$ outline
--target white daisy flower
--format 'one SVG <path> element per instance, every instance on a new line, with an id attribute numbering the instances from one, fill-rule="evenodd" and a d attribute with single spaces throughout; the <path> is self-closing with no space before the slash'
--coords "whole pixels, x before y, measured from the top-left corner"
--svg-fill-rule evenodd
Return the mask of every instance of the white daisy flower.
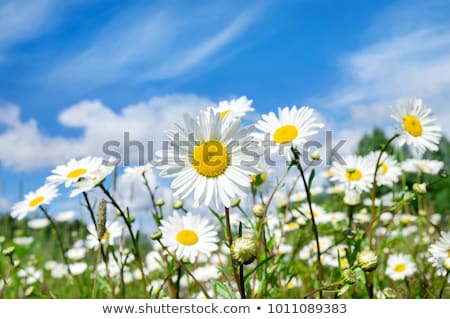
<path id="1" fill-rule="evenodd" d="M 61 264 L 57 263 L 51 270 L 51 277 L 59 279 L 65 277 L 68 273 L 67 267 L 65 264 Z"/>
<path id="2" fill-rule="evenodd" d="M 227 116 L 223 121 L 220 116 L 212 111 L 208 112 L 201 111 L 198 121 L 188 115 L 184 115 L 185 128 L 179 127 L 177 132 L 173 131 L 169 132 L 169 137 L 172 141 L 173 148 L 165 154 L 160 152 L 159 154 L 167 157 L 162 160 L 168 163 L 160 166 L 162 177 L 175 177 L 170 186 L 175 190 L 173 196 L 183 199 L 194 191 L 194 207 L 198 207 L 199 203 L 203 202 L 207 207 L 212 201 L 218 208 L 220 203 L 229 208 L 234 198 L 245 198 L 249 192 L 251 181 L 250 175 L 258 172 L 254 165 L 258 160 L 257 144 L 250 135 L 252 127 L 240 129 L 240 121 Z"/>
<path id="3" fill-rule="evenodd" d="M 60 165 L 51 171 L 55 175 L 47 176 L 47 181 L 50 183 L 59 184 L 63 184 L 67 187 L 69 187 L 74 183 L 78 182 L 80 179 L 88 177 L 102 165 L 102 158 L 96 157 L 85 157 L 79 160 L 72 159 L 65 165 Z"/>
<path id="4" fill-rule="evenodd" d="M 44 265 L 44 269 L 48 270 L 49 271 L 53 269 L 57 264 L 57 262 L 53 260 L 48 260 L 50 261 L 46 261 Z"/>
<path id="5" fill-rule="evenodd" d="M 317 133 L 324 125 L 322 123 L 318 123 L 314 114 L 314 110 L 308 107 L 304 106 L 298 109 L 295 105 L 290 110 L 288 107 L 282 108 L 278 108 L 278 116 L 272 112 L 262 115 L 262 120 L 259 120 L 255 126 L 263 133 L 256 135 L 262 143 L 266 142 L 266 134 L 268 134 L 270 143 L 279 147 L 273 149 L 273 151 L 284 156 L 287 160 L 291 160 L 294 158 L 290 147 L 295 147 L 300 150 L 307 140 L 306 138 Z"/>
<path id="6" fill-rule="evenodd" d="M 151 272 L 158 271 L 163 269 L 164 262 L 162 258 L 160 253 L 156 251 L 152 251 L 147 254 L 147 255 L 145 259 L 145 264 L 147 269 Z"/>
<path id="7" fill-rule="evenodd" d="M 69 267 L 72 274 L 73 275 L 75 276 L 83 274 L 86 270 L 87 270 L 88 266 L 85 262 L 79 262 L 75 263 L 69 264 Z"/>
<path id="8" fill-rule="evenodd" d="M 265 194 L 267 193 L 274 188 L 273 178 L 270 178 L 275 174 L 274 170 L 269 167 L 262 157 L 261 158 L 257 165 L 257 169 L 261 172 L 255 174 L 251 174 L 250 176 L 252 181 L 252 184 L 257 186 L 259 192 Z"/>
<path id="9" fill-rule="evenodd" d="M 430 256 L 428 260 L 433 266 L 437 268 L 437 274 L 441 276 L 445 276 L 447 272 L 443 264 L 446 259 L 450 258 L 450 231 L 448 232 L 441 232 L 441 236 L 439 240 L 438 240 L 433 244 L 429 247 L 428 252 Z"/>
<path id="10" fill-rule="evenodd" d="M 112 222 L 107 222 L 106 226 L 106 230 L 101 239 L 101 243 L 104 245 L 109 245 L 111 246 L 115 244 L 116 239 L 122 235 L 123 231 L 123 227 L 117 220 Z M 89 234 L 86 239 L 86 247 L 93 249 L 99 249 L 99 243 L 97 231 L 94 225 L 92 224 L 87 227 L 87 231 L 88 229 Z"/>
<path id="11" fill-rule="evenodd" d="M 139 166 L 130 167 L 126 167 L 124 171 L 124 176 L 128 178 L 142 178 L 142 175 L 147 173 L 148 172 L 152 169 L 152 165 L 149 163 L 147 163 L 147 164 Z"/>
<path id="12" fill-rule="evenodd" d="M 97 168 L 97 169 L 90 172 L 89 176 L 82 178 L 77 182 L 72 184 L 73 189 L 69 197 L 74 197 L 82 193 L 87 192 L 93 189 L 99 185 L 103 182 L 105 178 L 113 172 L 115 168 L 115 162 L 109 161 L 108 163 L 104 164 L 101 163 Z"/>
<path id="13" fill-rule="evenodd" d="M 313 257 L 315 259 L 318 248 L 315 239 L 308 244 L 302 248 L 302 249 L 299 253 L 300 259 L 304 260 Z M 332 243 L 333 245 L 332 237 L 328 236 L 323 236 L 319 238 L 319 243 L 320 251 L 323 252 L 331 247 Z"/>
<path id="14" fill-rule="evenodd" d="M 57 214 L 54 218 L 57 222 L 67 222 L 72 220 L 75 215 L 75 212 L 73 211 L 65 211 Z"/>
<path id="15" fill-rule="evenodd" d="M 213 264 L 214 265 L 208 265 L 197 268 L 193 271 L 193 276 L 198 280 L 201 282 L 208 282 L 212 280 L 216 280 L 220 278 L 221 274 L 220 270 L 217 266 Z"/>
<path id="16" fill-rule="evenodd" d="M 387 153 L 383 153 L 379 162 L 379 167 L 377 173 L 376 181 L 378 186 L 382 186 L 382 185 L 386 186 L 391 187 L 398 181 L 401 175 L 401 169 L 399 164 L 395 158 Z M 375 151 L 370 153 L 366 156 L 368 160 L 375 171 L 375 167 L 378 158 L 381 151 Z"/>
<path id="17" fill-rule="evenodd" d="M 255 110 L 251 107 L 254 100 L 249 100 L 245 95 L 237 99 L 226 100 L 220 101 L 217 107 L 212 108 L 215 113 L 220 113 L 222 119 L 226 117 L 229 113 L 233 117 L 239 119 L 245 116 L 247 113 Z"/>
<path id="18" fill-rule="evenodd" d="M 409 98 L 411 99 L 399 101 L 395 107 L 393 108 L 391 117 L 395 119 L 399 124 L 398 131 L 400 135 L 397 141 L 399 146 L 407 145 L 419 154 L 423 154 L 426 150 L 437 151 L 440 138 L 441 138 L 441 128 L 436 123 L 436 118 L 433 114 L 431 109 L 425 105 L 421 99 L 417 98 Z"/>
<path id="19" fill-rule="evenodd" d="M 348 189 L 355 189 L 360 192 L 367 191 L 371 188 L 373 180 L 373 176 L 375 169 L 371 164 L 369 160 L 360 156 L 353 155 L 349 155 L 344 158 L 344 163 L 340 163 L 336 160 L 333 164 L 332 169 L 334 171 L 334 175 L 329 179 L 338 183 L 342 186 Z"/>
<path id="20" fill-rule="evenodd" d="M 74 260 L 79 260 L 84 258 L 86 254 L 86 249 L 83 247 L 73 247 L 66 252 L 66 255 L 69 259 Z"/>
<path id="21" fill-rule="evenodd" d="M 41 229 L 47 227 L 49 224 L 50 223 L 47 218 L 37 218 L 39 219 L 35 219 L 29 220 L 27 224 L 28 226 L 29 227 L 33 229 Z"/>
<path id="22" fill-rule="evenodd" d="M 43 205 L 47 205 L 51 203 L 51 201 L 59 195 L 56 186 L 51 184 L 45 184 L 34 192 L 31 192 L 26 195 L 24 200 L 13 205 L 11 213 L 11 216 L 19 220 L 23 219 L 28 213 L 32 212 L 37 210 L 39 206 Z"/>
<path id="23" fill-rule="evenodd" d="M 40 281 L 42 281 L 43 275 L 43 274 L 42 270 L 38 270 L 33 266 L 29 266 L 18 270 L 17 275 L 20 278 L 25 278 L 26 285 L 30 285 Z"/>
<path id="24" fill-rule="evenodd" d="M 347 216 L 344 212 L 330 212 L 332 213 L 327 213 L 328 221 L 334 224 L 341 222 L 346 220 Z"/>
<path id="25" fill-rule="evenodd" d="M 403 162 L 402 163 L 402 168 L 405 172 L 418 173 L 424 173 L 433 175 L 437 175 L 444 165 L 444 162 L 435 160 L 417 159 L 409 159 Z"/>
<path id="26" fill-rule="evenodd" d="M 389 255 L 386 270 L 386 275 L 390 277 L 393 280 L 401 280 L 414 274 L 418 270 L 410 255 L 400 254 Z"/>
<path id="27" fill-rule="evenodd" d="M 32 237 L 15 237 L 14 236 L 13 241 L 16 245 L 25 246 L 29 245 L 34 242 L 34 238 Z"/>
<path id="28" fill-rule="evenodd" d="M 181 216 L 174 210 L 173 216 L 169 216 L 167 220 L 162 220 L 161 223 L 160 229 L 163 235 L 161 241 L 170 251 L 174 252 L 179 259 L 186 258 L 193 263 L 199 254 L 205 254 L 210 256 L 213 251 L 217 250 L 218 247 L 216 243 L 219 241 L 217 232 L 207 219 L 192 215 L 189 211 L 186 215 Z"/>
<path id="29" fill-rule="evenodd" d="M 314 203 L 312 203 L 312 213 L 309 207 L 308 203 L 304 203 L 299 207 L 300 213 L 293 209 L 292 213 L 294 217 L 300 217 L 304 215 L 300 214 L 302 213 L 306 215 L 306 217 L 311 218 L 313 215 L 315 220 L 316 224 L 321 224 L 329 222 L 329 217 L 324 208 Z"/>

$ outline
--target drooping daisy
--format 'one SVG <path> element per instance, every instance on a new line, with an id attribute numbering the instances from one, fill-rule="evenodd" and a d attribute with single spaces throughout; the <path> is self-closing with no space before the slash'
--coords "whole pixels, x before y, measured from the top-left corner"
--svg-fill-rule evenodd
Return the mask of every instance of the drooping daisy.
<path id="1" fill-rule="evenodd" d="M 384 185 L 385 186 L 392 187 L 394 183 L 398 181 L 401 175 L 401 169 L 399 164 L 394 157 L 386 153 L 383 153 L 379 162 L 379 167 L 377 171 L 377 175 L 376 180 L 378 186 Z M 368 154 L 367 157 L 368 161 L 372 164 L 373 170 L 375 170 L 375 166 L 380 153 L 380 151 L 376 151 Z"/>
<path id="2" fill-rule="evenodd" d="M 114 245 L 116 240 L 122 235 L 123 231 L 123 227 L 118 221 L 114 221 L 106 224 L 106 230 L 101 239 L 101 243 L 104 245 Z M 97 231 L 94 225 L 92 224 L 87 227 L 89 234 L 86 239 L 86 247 L 90 248 L 99 249 L 99 243 Z"/>
<path id="3" fill-rule="evenodd" d="M 405 172 L 418 173 L 424 173 L 434 175 L 438 174 L 441 169 L 443 168 L 444 164 L 442 161 L 433 160 L 419 159 L 409 159 L 403 162 L 402 163 L 402 168 Z"/>
<path id="4" fill-rule="evenodd" d="M 360 192 L 367 191 L 370 189 L 373 181 L 374 167 L 372 167 L 368 159 L 360 156 L 353 155 L 349 155 L 344 158 L 344 164 L 337 161 L 334 162 L 332 167 L 334 174 L 331 178 L 331 180 L 336 182 L 348 189 L 355 189 Z"/>
<path id="5" fill-rule="evenodd" d="M 50 204 L 52 200 L 58 196 L 58 191 L 56 186 L 51 184 L 45 184 L 34 192 L 31 192 L 25 195 L 25 200 L 17 203 L 12 207 L 11 216 L 20 220 L 22 219 L 29 213 L 37 210 L 39 206 L 44 205 Z"/>
<path id="6" fill-rule="evenodd" d="M 162 243 L 171 251 L 175 253 L 178 258 L 185 258 L 193 262 L 199 254 L 205 254 L 210 256 L 213 251 L 217 250 L 218 235 L 212 224 L 206 219 L 188 212 L 186 215 L 181 216 L 174 210 L 173 216 L 169 216 L 167 220 L 162 219 L 160 229 L 162 233 Z"/>
<path id="7" fill-rule="evenodd" d="M 162 177 L 174 178 L 170 186 L 175 190 L 173 196 L 183 199 L 194 191 L 194 206 L 197 207 L 201 202 L 208 206 L 212 201 L 218 208 L 220 203 L 229 208 L 232 200 L 236 198 L 245 198 L 249 192 L 251 181 L 250 175 L 259 173 L 255 166 L 259 159 L 257 145 L 251 135 L 252 127 L 240 128 L 240 121 L 227 117 L 222 120 L 219 114 L 210 110 L 209 112 L 201 111 L 197 121 L 188 115 L 184 115 L 185 128 L 179 127 L 177 132 L 173 131 L 169 133 L 173 148 L 165 154 L 160 152 L 160 155 L 168 158 L 163 158 L 164 164 L 159 166 Z"/>
<path id="8" fill-rule="evenodd" d="M 85 157 L 79 160 L 72 159 L 65 165 L 60 165 L 52 170 L 53 175 L 47 177 L 47 181 L 50 183 L 59 184 L 63 184 L 67 187 L 69 187 L 74 183 L 78 182 L 81 178 L 89 177 L 93 172 L 97 170 L 102 163 L 102 158 L 96 157 Z"/>
<path id="9" fill-rule="evenodd" d="M 220 101 L 217 107 L 212 108 L 215 113 L 220 113 L 222 119 L 226 117 L 229 113 L 235 118 L 239 119 L 245 116 L 247 113 L 255 110 L 251 107 L 254 100 L 250 100 L 245 96 L 236 99 L 226 100 Z"/>
<path id="10" fill-rule="evenodd" d="M 430 256 L 428 260 L 433 266 L 437 268 L 437 274 L 440 276 L 446 276 L 447 271 L 444 267 L 444 261 L 450 257 L 450 232 L 441 232 L 441 238 L 429 247 L 428 252 Z"/>
<path id="11" fill-rule="evenodd" d="M 306 138 L 317 133 L 324 125 L 318 122 L 314 114 L 314 110 L 305 106 L 298 109 L 295 105 L 291 108 L 278 108 L 278 116 L 272 112 L 262 115 L 262 120 L 259 120 L 255 126 L 263 133 L 257 135 L 262 142 L 267 142 L 267 135 L 271 144 L 275 144 L 277 147 L 272 150 L 283 156 L 288 160 L 292 160 L 294 158 L 290 147 L 295 147 L 300 150 L 305 142 L 307 141 Z"/>
<path id="12" fill-rule="evenodd" d="M 386 275 L 390 277 L 391 279 L 396 280 L 401 280 L 414 274 L 418 270 L 410 255 L 400 254 L 389 255 L 386 270 Z"/>
<path id="13" fill-rule="evenodd" d="M 421 99 L 417 98 L 410 98 L 410 99 L 399 101 L 393 108 L 391 117 L 395 119 L 399 124 L 398 131 L 400 135 L 396 142 L 401 146 L 405 144 L 411 147 L 419 154 L 423 154 L 426 150 L 437 151 L 440 138 L 441 138 L 441 128 L 436 123 L 436 118 L 433 114 L 431 109 L 425 105 Z"/>

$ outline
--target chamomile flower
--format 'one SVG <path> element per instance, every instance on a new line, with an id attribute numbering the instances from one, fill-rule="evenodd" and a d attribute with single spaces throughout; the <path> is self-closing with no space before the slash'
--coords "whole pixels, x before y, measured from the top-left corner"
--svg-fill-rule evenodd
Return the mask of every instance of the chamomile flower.
<path id="1" fill-rule="evenodd" d="M 299 217 L 303 216 L 301 213 L 305 214 L 305 216 L 311 219 L 313 215 L 314 216 L 315 222 L 318 224 L 326 223 L 330 220 L 329 219 L 325 210 L 320 206 L 314 203 L 311 204 L 312 212 L 310 209 L 308 203 L 304 203 L 299 207 L 300 213 L 297 211 L 292 211 L 294 217 Z"/>
<path id="2" fill-rule="evenodd" d="M 26 246 L 32 244 L 34 242 L 34 238 L 32 237 L 15 237 L 14 236 L 13 241 L 16 245 L 22 246 Z"/>
<path id="3" fill-rule="evenodd" d="M 400 254 L 393 254 L 395 255 L 390 255 L 387 262 L 386 273 L 387 276 L 394 280 L 401 280 L 414 274 L 418 270 L 410 255 Z"/>
<path id="4" fill-rule="evenodd" d="M 261 141 L 266 141 L 265 136 L 268 134 L 271 145 L 273 143 L 278 147 L 274 149 L 278 154 L 283 155 L 287 160 L 291 160 L 294 158 L 290 147 L 295 147 L 300 150 L 309 137 L 317 133 L 324 125 L 318 122 L 314 114 L 314 110 L 305 106 L 298 109 L 295 105 L 291 108 L 278 108 L 278 116 L 272 112 L 262 115 L 262 120 L 259 120 L 255 126 L 263 133 L 257 135 Z"/>
<path id="5" fill-rule="evenodd" d="M 376 181 L 378 186 L 384 185 L 385 186 L 391 187 L 398 181 L 401 174 L 401 169 L 399 164 L 394 157 L 386 153 L 383 153 L 378 164 L 379 166 L 377 173 Z M 367 157 L 368 161 L 372 164 L 373 170 L 375 170 L 375 166 L 380 153 L 380 151 L 376 151 L 368 154 Z"/>
<path id="6" fill-rule="evenodd" d="M 115 170 L 115 163 L 111 161 L 105 164 L 102 163 L 86 177 L 82 178 L 77 182 L 72 184 L 73 189 L 69 197 L 74 197 L 84 192 L 88 192 L 96 187 L 102 183 L 107 176 L 111 174 Z"/>
<path id="7" fill-rule="evenodd" d="M 73 275 L 75 276 L 83 274 L 86 270 L 87 270 L 88 266 L 85 262 L 77 262 L 75 263 L 69 264 L 69 267 L 72 274 Z"/>
<path id="8" fill-rule="evenodd" d="M 245 95 L 241 97 L 236 99 L 226 100 L 220 101 L 217 107 L 212 108 L 215 113 L 220 113 L 222 119 L 226 117 L 229 113 L 235 118 L 240 119 L 246 115 L 246 113 L 254 111 L 252 107 L 253 100 L 249 100 Z"/>
<path id="9" fill-rule="evenodd" d="M 111 246 L 115 244 L 116 239 L 122 235 L 123 231 L 123 227 L 118 221 L 114 221 L 106 224 L 106 230 L 101 239 L 101 243 L 104 245 L 109 245 Z M 94 225 L 92 224 L 86 227 L 89 233 L 86 239 L 86 247 L 90 248 L 99 249 L 99 243 L 97 231 Z"/>
<path id="10" fill-rule="evenodd" d="M 67 267 L 65 264 L 61 264 L 57 263 L 51 270 L 51 276 L 54 278 L 59 279 L 65 277 L 68 273 Z"/>
<path id="11" fill-rule="evenodd" d="M 57 214 L 54 219 L 58 222 L 66 222 L 70 221 L 74 218 L 75 214 L 75 212 L 73 211 L 65 211 Z"/>
<path id="12" fill-rule="evenodd" d="M 423 154 L 426 150 L 437 151 L 440 138 L 441 138 L 441 128 L 436 123 L 436 118 L 433 114 L 431 109 L 425 105 L 421 99 L 417 98 L 410 98 L 410 99 L 399 101 L 395 107 L 393 108 L 391 117 L 395 119 L 398 123 L 398 132 L 399 136 L 397 140 L 399 146 L 407 145 L 415 150 L 417 154 Z"/>
<path id="13" fill-rule="evenodd" d="M 167 220 L 162 219 L 160 229 L 163 235 L 161 241 L 170 251 L 174 252 L 178 258 L 186 258 L 193 263 L 199 254 L 205 254 L 209 256 L 217 249 L 218 235 L 212 224 L 206 219 L 189 212 L 181 217 L 175 210 L 173 215 L 169 216 Z"/>
<path id="14" fill-rule="evenodd" d="M 86 249 L 83 247 L 73 247 L 66 252 L 66 255 L 69 259 L 74 260 L 79 260 L 84 258 L 86 254 Z"/>
<path id="15" fill-rule="evenodd" d="M 442 161 L 433 160 L 419 159 L 409 159 L 403 162 L 402 163 L 402 168 L 405 172 L 418 173 L 424 173 L 433 175 L 437 175 L 442 168 L 443 168 L 444 164 Z"/>
<path id="16" fill-rule="evenodd" d="M 171 186 L 174 190 L 173 196 L 183 199 L 193 192 L 194 196 L 194 207 L 198 206 L 201 202 L 208 206 L 212 201 L 218 208 L 220 203 L 229 208 L 234 198 L 245 198 L 249 192 L 251 181 L 250 175 L 259 173 L 253 163 L 258 160 L 257 144 L 251 135 L 252 127 L 240 128 L 240 121 L 227 116 L 222 120 L 219 113 L 209 112 L 201 111 L 198 120 L 191 118 L 188 114 L 184 115 L 185 128 L 179 127 L 177 132 L 173 131 L 169 133 L 173 148 L 164 154 L 166 165 L 159 166 L 162 177 L 174 177 Z"/>
<path id="17" fill-rule="evenodd" d="M 367 191 L 370 189 L 373 179 L 374 169 L 371 165 L 370 161 L 366 158 L 359 156 L 351 155 L 344 158 L 344 164 L 337 161 L 333 162 L 332 170 L 334 171 L 334 175 L 329 179 L 338 183 L 342 186 L 348 189 L 354 189 L 360 192 Z"/>
<path id="18" fill-rule="evenodd" d="M 152 170 L 152 165 L 149 163 L 147 163 L 147 164 L 139 166 L 130 167 L 126 167 L 124 171 L 124 176 L 128 178 L 142 178 L 142 175 L 147 173 Z"/>
<path id="19" fill-rule="evenodd" d="M 28 227 L 32 228 L 33 229 L 40 229 L 44 228 L 48 226 L 50 222 L 45 218 L 39 218 L 37 219 L 33 219 L 28 221 Z"/>
<path id="20" fill-rule="evenodd" d="M 433 266 L 437 268 L 438 275 L 442 276 L 446 275 L 447 271 L 444 267 L 443 263 L 446 259 L 450 258 L 450 232 L 441 232 L 441 236 L 439 240 L 438 240 L 433 244 L 429 247 L 428 252 L 430 256 L 428 260 Z"/>
<path id="21" fill-rule="evenodd" d="M 34 192 L 31 192 L 26 195 L 24 200 L 13 205 L 11 213 L 11 216 L 20 220 L 22 219 L 29 213 L 37 210 L 39 206 L 43 205 L 47 205 L 51 203 L 51 201 L 59 195 L 56 186 L 51 184 L 45 184 Z"/>
<path id="22" fill-rule="evenodd" d="M 52 171 L 53 175 L 47 177 L 47 182 L 57 184 L 63 184 L 67 187 L 69 187 L 74 183 L 78 182 L 80 179 L 88 177 L 102 164 L 102 159 L 98 157 L 85 157 L 79 160 L 72 159 L 65 165 L 59 165 Z"/>
<path id="23" fill-rule="evenodd" d="M 274 170 L 269 167 L 265 161 L 261 158 L 257 165 L 257 169 L 259 170 L 259 173 L 252 174 L 250 175 L 252 182 L 253 185 L 257 188 L 259 192 L 264 194 L 269 192 L 269 191 L 273 189 L 274 186 L 273 179 L 271 178 L 274 173 Z"/>

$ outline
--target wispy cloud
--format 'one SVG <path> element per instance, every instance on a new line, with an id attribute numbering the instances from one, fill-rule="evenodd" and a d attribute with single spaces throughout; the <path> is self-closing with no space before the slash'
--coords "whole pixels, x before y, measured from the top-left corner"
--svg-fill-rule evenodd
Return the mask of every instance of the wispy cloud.
<path id="1" fill-rule="evenodd" d="M 222 10 L 218 10 L 217 4 L 199 5 L 191 4 L 188 10 L 182 6 L 170 6 L 166 4 L 161 4 L 139 8 L 132 8 L 116 16 L 100 30 L 87 47 L 79 52 L 75 52 L 52 69 L 48 76 L 48 80 L 53 84 L 63 81 L 78 85 L 100 85 L 113 83 L 119 80 L 136 81 L 154 81 L 172 78 L 184 73 L 204 63 L 228 45 L 246 30 L 262 11 L 263 6 L 251 6 L 243 9 L 224 5 Z"/>

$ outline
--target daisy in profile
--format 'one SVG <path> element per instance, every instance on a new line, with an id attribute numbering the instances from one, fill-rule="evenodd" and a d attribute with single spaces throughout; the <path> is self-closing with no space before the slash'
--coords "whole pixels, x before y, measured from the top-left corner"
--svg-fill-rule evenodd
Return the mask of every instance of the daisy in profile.
<path id="1" fill-rule="evenodd" d="M 395 255 L 390 255 L 387 262 L 386 273 L 392 280 L 402 280 L 414 274 L 418 270 L 412 259 L 410 255 L 400 254 L 393 254 Z"/>
<path id="2" fill-rule="evenodd" d="M 28 213 L 36 211 L 40 206 L 45 205 L 49 205 L 53 199 L 55 199 L 59 194 L 56 186 L 51 184 L 45 184 L 34 192 L 31 192 L 26 195 L 24 200 L 13 205 L 11 213 L 11 216 L 19 220 L 23 219 Z"/>
<path id="3" fill-rule="evenodd" d="M 142 178 L 142 175 L 146 174 L 151 171 L 152 167 L 153 166 L 149 163 L 147 163 L 147 164 L 139 166 L 130 167 L 126 167 L 124 171 L 124 176 L 127 178 L 132 178 L 130 179 L 137 178 Z"/>
<path id="4" fill-rule="evenodd" d="M 179 259 L 185 258 L 192 262 L 201 254 L 204 254 L 208 256 L 218 248 L 217 243 L 219 241 L 217 232 L 212 224 L 208 220 L 197 215 L 193 215 L 189 212 L 181 217 L 175 210 L 173 215 L 169 216 L 167 220 L 162 219 L 160 229 L 162 233 L 162 242 L 170 251 L 174 252 Z"/>
<path id="5" fill-rule="evenodd" d="M 60 165 L 52 170 L 53 175 L 47 177 L 47 182 L 57 184 L 63 184 L 67 187 L 69 187 L 74 183 L 78 182 L 80 179 L 88 177 L 102 164 L 102 159 L 98 157 L 85 157 L 79 160 L 72 159 L 65 165 Z"/>
<path id="6" fill-rule="evenodd" d="M 184 116 L 185 128 L 178 127 L 178 131 L 169 131 L 169 137 L 172 141 L 173 149 L 159 153 L 165 163 L 157 167 L 161 170 L 160 176 L 174 179 L 170 185 L 174 190 L 173 196 L 183 199 L 194 192 L 194 207 L 198 207 L 201 202 L 208 206 L 212 201 L 217 208 L 221 204 L 229 208 L 233 199 L 240 198 L 245 198 L 249 192 L 251 183 L 250 175 L 259 173 L 255 166 L 259 159 L 257 144 L 251 135 L 252 127 L 240 128 L 240 121 L 227 116 L 222 120 L 219 113 L 211 111 L 201 111 L 197 121 L 186 114 Z"/>
<path id="7" fill-rule="evenodd" d="M 379 167 L 377 171 L 377 175 L 376 180 L 378 186 L 384 185 L 385 186 L 392 187 L 399 179 L 401 175 L 401 169 L 399 164 L 394 157 L 386 153 L 383 153 L 379 162 Z M 368 161 L 370 162 L 375 171 L 375 166 L 380 153 L 380 151 L 376 151 L 370 153 L 366 156 Z"/>
<path id="8" fill-rule="evenodd" d="M 334 173 L 330 180 L 338 183 L 342 186 L 347 189 L 354 189 L 359 192 L 368 191 L 371 187 L 373 180 L 373 175 L 375 170 L 370 161 L 365 157 L 358 156 L 354 155 L 345 156 L 343 164 L 337 161 L 333 163 L 332 169 Z"/>
<path id="9" fill-rule="evenodd" d="M 435 160 L 417 159 L 409 159 L 402 162 L 402 168 L 405 172 L 418 173 L 424 173 L 432 175 L 437 175 L 444 165 L 444 162 Z"/>
<path id="10" fill-rule="evenodd" d="M 415 150 L 417 154 L 423 154 L 426 150 L 437 151 L 439 142 L 441 137 L 441 128 L 436 123 L 436 118 L 433 114 L 431 109 L 425 105 L 421 99 L 417 98 L 411 98 L 409 99 L 400 101 L 394 106 L 391 117 L 398 122 L 398 129 L 399 138 L 396 140 L 399 146 L 407 145 Z"/>
<path id="11" fill-rule="evenodd" d="M 429 246 L 428 252 L 430 256 L 428 260 L 437 270 L 437 274 L 440 276 L 445 276 L 448 270 L 444 266 L 445 261 L 450 258 L 450 232 L 441 232 L 441 236 L 439 240 L 438 240 L 433 244 Z M 450 282 L 450 277 L 449 280 Z"/>
<path id="12" fill-rule="evenodd" d="M 123 231 L 123 227 L 118 221 L 114 221 L 106 224 L 106 229 L 101 239 L 101 243 L 104 245 L 109 245 L 111 246 L 115 244 L 116 240 L 122 235 Z M 86 239 L 86 247 L 93 249 L 99 249 L 99 243 L 97 230 L 93 224 L 92 224 L 87 227 L 89 233 Z"/>
<path id="13" fill-rule="evenodd" d="M 239 119 L 245 116 L 246 113 L 254 111 L 254 108 L 251 107 L 254 100 L 250 100 L 245 96 L 236 99 L 226 100 L 220 101 L 218 105 L 212 108 L 215 113 L 220 113 L 222 119 L 225 118 L 229 113 L 233 117 Z"/>
<path id="14" fill-rule="evenodd" d="M 101 184 L 105 179 L 109 175 L 114 171 L 115 167 L 115 162 L 109 161 L 105 164 L 101 163 L 96 170 L 92 171 L 89 175 L 81 179 L 77 182 L 72 184 L 72 190 L 69 197 L 74 197 L 82 193 L 88 192 Z"/>
<path id="15" fill-rule="evenodd" d="M 294 147 L 300 150 L 309 137 L 317 133 L 324 125 L 318 122 L 314 114 L 314 110 L 308 107 L 304 106 L 298 109 L 295 105 L 291 108 L 278 108 L 278 115 L 272 112 L 262 115 L 262 120 L 259 120 L 255 126 L 263 133 L 257 135 L 262 142 L 267 142 L 267 135 L 271 145 L 275 144 L 277 147 L 273 150 L 284 156 L 287 160 L 291 160 L 294 158 L 290 147 Z"/>

